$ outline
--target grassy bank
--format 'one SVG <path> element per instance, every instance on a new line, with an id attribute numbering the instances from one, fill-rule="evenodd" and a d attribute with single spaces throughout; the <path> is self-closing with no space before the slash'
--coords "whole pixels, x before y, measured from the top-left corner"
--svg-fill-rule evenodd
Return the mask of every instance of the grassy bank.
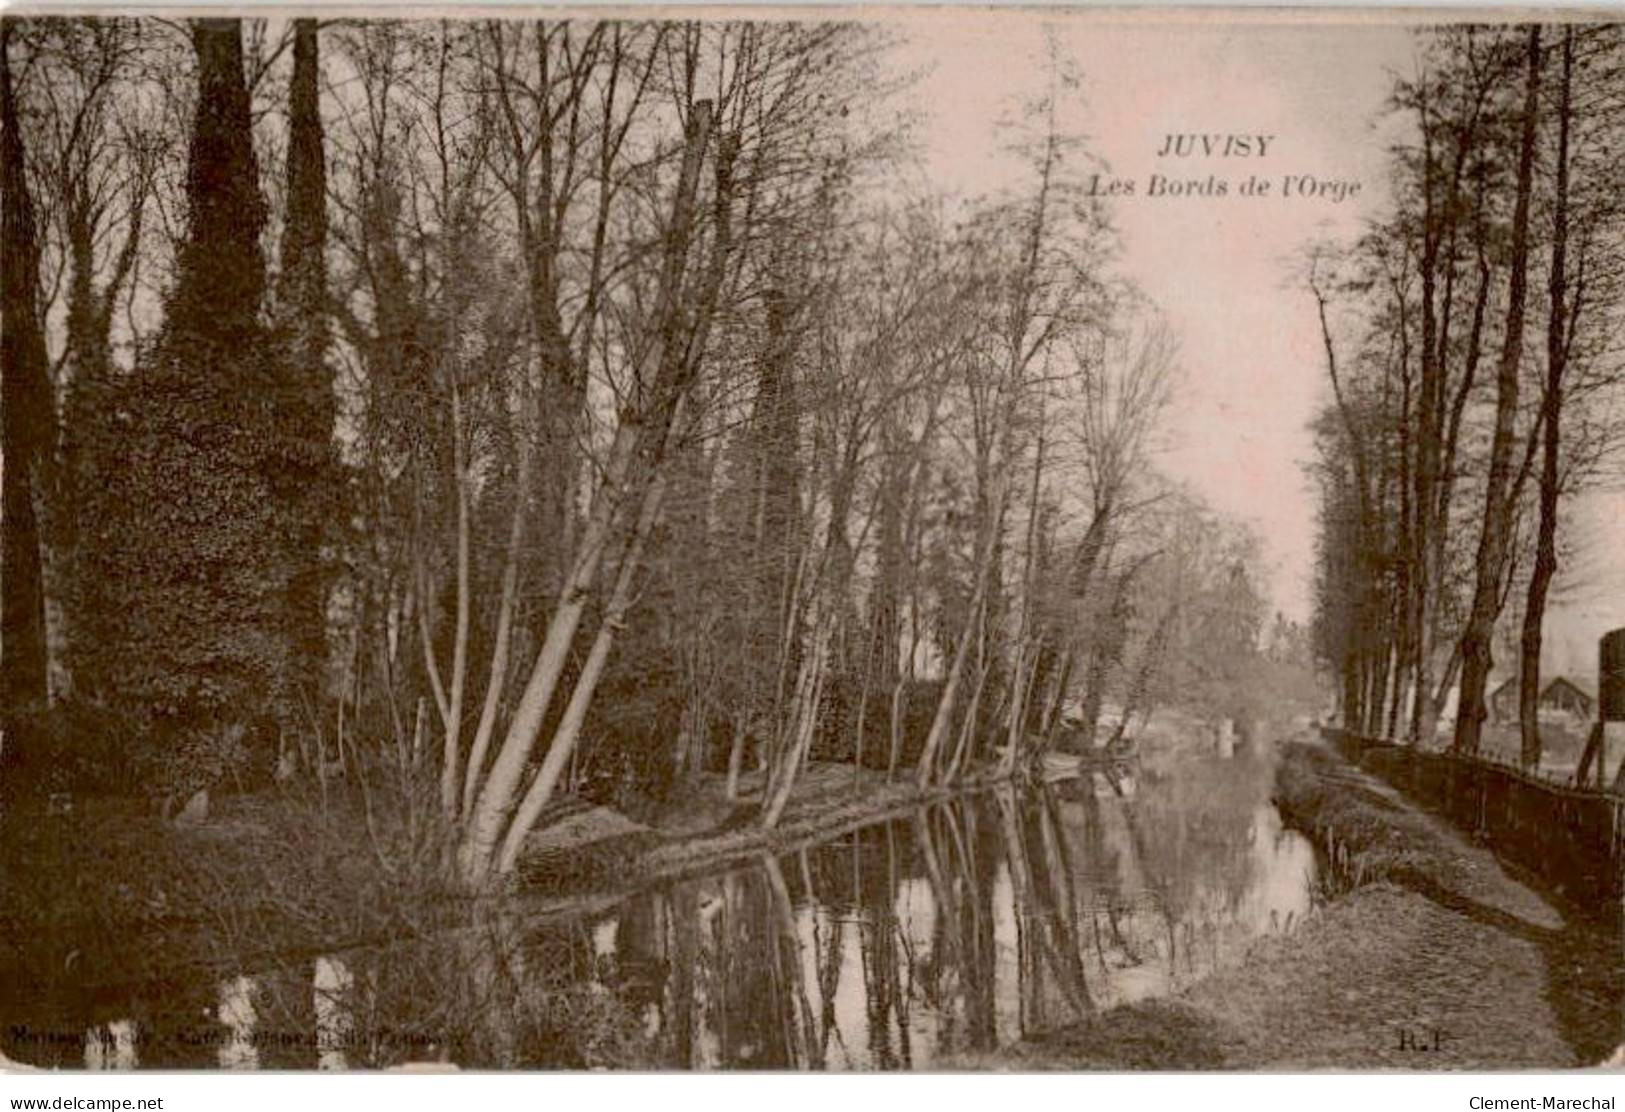
<path id="1" fill-rule="evenodd" d="M 1113 1009 L 1088 1023 L 1002 1050 L 993 1060 L 964 1062 L 965 1066 L 1028 1069 L 1504 1069 L 1577 1067 L 1603 1061 L 1625 1037 L 1621 1029 L 1622 974 L 1618 933 L 1566 917 L 1501 867 L 1491 854 L 1318 746 L 1294 743 L 1285 749 L 1277 777 L 1277 801 L 1285 818 L 1323 848 L 1325 905 L 1294 934 L 1262 938 L 1241 965 L 1210 978 L 1179 997 Z"/>

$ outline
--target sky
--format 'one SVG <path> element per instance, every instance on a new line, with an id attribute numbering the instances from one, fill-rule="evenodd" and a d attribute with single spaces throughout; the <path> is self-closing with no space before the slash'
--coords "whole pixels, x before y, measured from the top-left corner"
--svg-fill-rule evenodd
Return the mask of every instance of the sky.
<path id="1" fill-rule="evenodd" d="M 1081 69 L 1083 105 L 1075 121 L 1113 177 L 1134 181 L 1137 193 L 1107 202 L 1122 243 L 1117 267 L 1158 305 L 1180 339 L 1181 384 L 1162 466 L 1219 510 L 1250 523 L 1264 542 L 1276 605 L 1293 618 L 1308 617 L 1316 502 L 1301 465 L 1312 455 L 1307 423 L 1327 393 L 1323 351 L 1313 299 L 1290 284 L 1294 257 L 1315 237 L 1348 238 L 1383 204 L 1386 173 L 1385 105 L 1394 72 L 1410 72 L 1413 56 L 1411 33 L 1394 23 L 1288 22 L 1259 13 L 1214 16 L 1063 17 L 1011 11 L 945 14 L 939 9 L 929 19 L 904 23 L 907 58 L 928 71 L 913 92 L 925 116 L 925 171 L 941 187 L 976 194 L 1008 183 L 1013 171 L 997 154 L 1001 121 L 1014 98 L 1042 87 L 1045 25 Z M 1264 157 L 1157 157 L 1169 134 L 1268 136 Z M 1226 179 L 1228 196 L 1148 196 L 1147 187 L 1154 172 L 1175 179 Z M 1280 196 L 1287 174 L 1360 185 L 1352 196 Z M 1272 183 L 1270 196 L 1241 197 L 1238 187 L 1252 174 Z"/>
<path id="2" fill-rule="evenodd" d="M 1043 87 L 1046 27 L 1082 70 L 1082 105 L 1069 125 L 1089 136 L 1092 150 L 1118 178 L 1137 182 L 1138 192 L 1108 201 L 1122 243 L 1118 266 L 1156 302 L 1180 338 L 1182 387 L 1160 466 L 1219 510 L 1250 524 L 1264 543 L 1274 606 L 1298 621 L 1310 617 L 1317 499 L 1302 466 L 1313 456 L 1308 423 L 1330 396 L 1315 303 L 1294 279 L 1294 258 L 1317 237 L 1345 241 L 1387 205 L 1387 153 L 1405 124 L 1386 110 L 1394 76 L 1415 72 L 1415 39 L 1399 13 L 1221 12 L 1056 13 L 1008 10 L 952 13 L 938 9 L 903 20 L 908 64 L 926 72 L 912 93 L 925 120 L 924 171 L 942 188 L 973 194 L 1016 183 L 1015 164 L 999 157 L 1000 122 L 1016 99 Z M 1597 638 L 1625 620 L 1625 481 L 1575 497 L 1563 518 L 1559 543 L 1567 553 L 1548 608 L 1543 666 L 1550 674 L 1595 675 Z M 1263 158 L 1158 158 L 1168 134 L 1269 135 Z M 1237 185 L 1252 173 L 1271 180 L 1278 191 L 1286 174 L 1360 183 L 1359 193 L 1345 197 L 1241 197 Z M 1147 179 L 1158 171 L 1174 178 L 1228 178 L 1227 198 L 1147 196 Z"/>

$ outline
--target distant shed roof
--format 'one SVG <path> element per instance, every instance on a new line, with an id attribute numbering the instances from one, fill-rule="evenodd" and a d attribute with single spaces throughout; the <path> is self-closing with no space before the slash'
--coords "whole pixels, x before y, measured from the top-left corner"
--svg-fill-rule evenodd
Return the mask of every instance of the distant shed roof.
<path id="1" fill-rule="evenodd" d="M 1541 693 L 1543 699 L 1556 688 L 1565 686 L 1573 690 L 1590 702 L 1595 702 L 1597 695 L 1596 683 L 1588 678 L 1562 675 L 1553 678 L 1546 684 Z"/>

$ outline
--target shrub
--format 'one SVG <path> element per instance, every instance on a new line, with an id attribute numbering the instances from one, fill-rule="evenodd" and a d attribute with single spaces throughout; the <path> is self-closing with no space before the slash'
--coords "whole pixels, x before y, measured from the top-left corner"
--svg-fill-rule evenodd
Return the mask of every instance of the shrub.
<path id="1" fill-rule="evenodd" d="M 69 792 L 84 795 L 127 794 L 138 781 L 137 758 L 144 744 L 140 726 L 104 707 L 92 703 L 67 700 L 50 707 L 35 707 L 12 715 L 6 732 L 6 774 L 0 789 L 11 799 L 44 800 L 54 793 Z"/>
<path id="2" fill-rule="evenodd" d="M 247 728 L 237 722 L 181 730 L 155 740 L 138 751 L 139 778 L 148 797 L 158 803 L 162 814 L 167 816 L 183 805 L 190 796 L 200 790 L 220 791 L 226 788 L 242 789 L 253 764 Z"/>

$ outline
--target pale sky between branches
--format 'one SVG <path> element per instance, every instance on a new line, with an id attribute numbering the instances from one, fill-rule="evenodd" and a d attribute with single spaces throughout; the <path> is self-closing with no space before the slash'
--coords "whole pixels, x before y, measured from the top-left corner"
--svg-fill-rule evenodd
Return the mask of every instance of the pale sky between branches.
<path id="1" fill-rule="evenodd" d="M 936 11 L 904 17 L 905 59 L 930 70 L 910 94 L 926 117 L 925 172 L 940 186 L 973 194 L 1013 182 L 1013 164 L 998 154 L 1000 117 L 1045 82 L 1044 27 L 1052 26 L 1083 77 L 1081 114 L 1072 122 L 1114 176 L 1137 182 L 1137 195 L 1107 201 L 1122 243 L 1118 266 L 1160 307 L 1179 338 L 1182 381 L 1162 466 L 1220 511 L 1250 522 L 1265 542 L 1275 606 L 1299 620 L 1309 617 L 1316 499 L 1303 467 L 1313 454 L 1308 422 L 1329 393 L 1314 302 L 1295 279 L 1294 260 L 1316 237 L 1346 241 L 1386 204 L 1388 147 L 1403 125 L 1385 112 L 1394 75 L 1414 72 L 1415 40 L 1396 12 L 1364 19 L 1296 13 L 1286 19 L 1264 11 L 1058 15 L 1029 11 Z M 1554 608 L 1558 655 L 1565 670 L 1590 662 L 1592 632 L 1625 622 L 1625 607 L 1595 560 L 1580 560 L 1586 569 Z M 1156 158 L 1169 134 L 1272 135 L 1265 157 Z M 1146 197 L 1146 182 L 1157 171 L 1176 178 L 1228 178 L 1228 197 Z M 1341 201 L 1279 195 L 1285 174 L 1361 183 L 1359 193 Z M 1579 530 L 1606 544 L 1618 499 L 1594 499 L 1577 514 Z M 1240 197 L 1237 186 L 1253 173 L 1274 183 L 1269 197 Z"/>

